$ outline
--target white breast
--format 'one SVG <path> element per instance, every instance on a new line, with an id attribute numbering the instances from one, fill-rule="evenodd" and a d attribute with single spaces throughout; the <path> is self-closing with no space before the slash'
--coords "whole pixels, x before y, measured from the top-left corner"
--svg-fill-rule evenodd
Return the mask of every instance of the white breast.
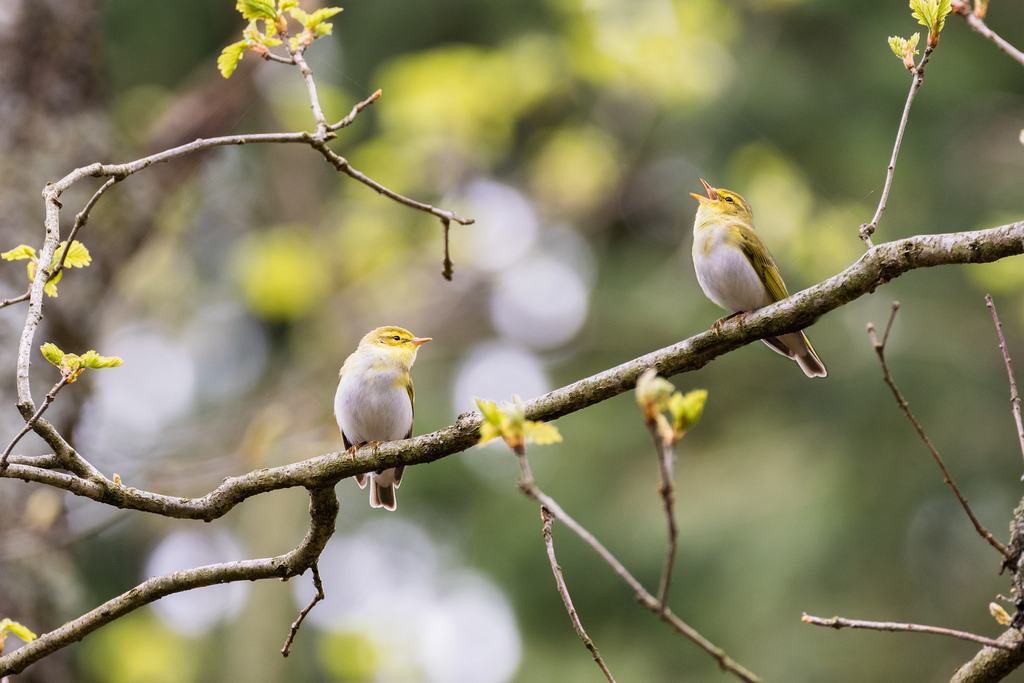
<path id="1" fill-rule="evenodd" d="M 335 396 L 334 410 L 339 426 L 352 444 L 357 445 L 369 442 L 404 439 L 409 431 L 413 418 L 413 408 L 406 388 L 398 384 L 401 375 L 400 370 L 378 369 L 363 378 L 362 382 L 357 382 L 354 378 L 361 368 L 347 368 Z"/>
<path id="2" fill-rule="evenodd" d="M 758 277 L 755 270 L 739 247 L 718 239 L 719 229 L 704 229 L 694 236 L 693 256 L 695 271 L 699 284 L 707 297 L 721 307 L 731 312 L 748 312 L 769 304 L 771 300 L 765 287 Z"/>

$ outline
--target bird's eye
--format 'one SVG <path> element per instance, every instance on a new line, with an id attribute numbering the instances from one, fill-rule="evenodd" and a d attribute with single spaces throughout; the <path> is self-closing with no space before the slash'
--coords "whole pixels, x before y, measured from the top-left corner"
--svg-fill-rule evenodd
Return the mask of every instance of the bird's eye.
<path id="1" fill-rule="evenodd" d="M 729 196 L 725 196 L 724 198 L 726 202 L 730 203 L 734 203 L 734 201 L 733 197 Z"/>
<path id="2" fill-rule="evenodd" d="M 392 338 L 392 339 L 397 342 L 402 340 L 401 339 L 400 335 L 395 335 Z"/>

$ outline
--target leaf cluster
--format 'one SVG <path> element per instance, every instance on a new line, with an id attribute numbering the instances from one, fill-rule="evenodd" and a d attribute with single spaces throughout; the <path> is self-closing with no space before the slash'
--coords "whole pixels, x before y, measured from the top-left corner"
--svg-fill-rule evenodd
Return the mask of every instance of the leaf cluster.
<path id="1" fill-rule="evenodd" d="M 69 248 L 66 240 L 61 242 L 48 267 L 48 272 L 52 273 L 63 257 L 63 267 L 87 267 L 91 262 L 91 256 L 87 248 L 80 242 L 76 240 L 72 241 Z M 0 254 L 0 258 L 10 261 L 17 260 L 29 260 L 27 268 L 29 281 L 33 283 L 38 265 L 38 259 L 35 248 L 22 244 L 11 250 Z M 63 276 L 63 269 L 49 279 L 44 287 L 44 291 L 49 297 L 58 297 L 57 284 Z M 68 255 L 63 255 L 66 250 Z"/>
<path id="2" fill-rule="evenodd" d="M 501 437 L 512 450 L 521 451 L 527 442 L 543 445 L 561 442 L 562 438 L 557 428 L 553 425 L 539 421 L 525 420 L 525 406 L 518 396 L 513 396 L 511 402 L 504 402 L 500 408 L 495 402 L 477 398 L 475 401 L 483 416 L 483 421 L 480 426 L 480 439 L 478 443 L 481 447 L 494 438 Z"/>
<path id="3" fill-rule="evenodd" d="M 685 394 L 675 390 L 675 386 L 665 378 L 658 376 L 654 369 L 648 369 L 638 378 L 635 395 L 646 422 L 666 444 L 671 444 L 679 440 L 700 419 L 709 393 L 704 389 L 693 390 Z"/>
<path id="4" fill-rule="evenodd" d="M 119 357 L 108 357 L 100 355 L 94 350 L 90 350 L 81 355 L 64 352 L 51 342 L 42 345 L 40 349 L 44 358 L 52 364 L 60 368 L 62 375 L 68 383 L 74 382 L 85 369 L 96 369 L 122 366 L 123 360 Z"/>
<path id="5" fill-rule="evenodd" d="M 218 68 L 224 78 L 230 78 L 247 49 L 265 58 L 270 55 L 270 48 L 281 45 L 287 38 L 289 52 L 303 52 L 315 39 L 332 34 L 333 24 L 326 20 L 343 10 L 339 7 L 320 8 L 310 14 L 298 7 L 298 0 L 238 0 L 236 8 L 249 23 L 243 31 L 243 39 L 225 47 L 218 59 Z M 302 30 L 297 36 L 290 36 L 288 29 L 288 17 L 302 25 Z"/>
<path id="6" fill-rule="evenodd" d="M 928 29 L 928 46 L 933 47 L 938 43 L 940 33 L 944 25 L 945 18 L 951 11 L 951 0 L 910 0 L 910 6 L 913 18 Z"/>
<path id="7" fill-rule="evenodd" d="M 36 639 L 37 635 L 20 623 L 7 618 L 5 618 L 0 621 L 0 653 L 2 653 L 5 639 L 9 634 L 13 634 L 26 643 Z"/>

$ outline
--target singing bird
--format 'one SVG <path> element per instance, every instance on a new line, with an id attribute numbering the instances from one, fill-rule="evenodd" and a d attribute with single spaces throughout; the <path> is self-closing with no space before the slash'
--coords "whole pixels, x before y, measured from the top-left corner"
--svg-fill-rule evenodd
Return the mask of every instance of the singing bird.
<path id="1" fill-rule="evenodd" d="M 788 297 L 788 293 L 774 260 L 761 238 L 755 233 L 751 209 L 745 199 L 735 192 L 713 187 L 701 179 L 708 196 L 690 193 L 699 202 L 693 232 L 692 256 L 697 279 L 705 295 L 714 303 L 732 313 L 716 322 L 713 329 L 717 329 L 724 321 L 737 315 L 742 315 Z M 808 377 L 825 377 L 827 371 L 802 331 L 763 339 L 773 350 L 796 361 Z"/>
<path id="2" fill-rule="evenodd" d="M 420 345 L 432 338 L 418 338 L 402 327 L 384 326 L 373 330 L 364 336 L 355 351 L 345 361 L 341 368 L 334 404 L 334 413 L 341 432 L 345 448 L 351 450 L 363 445 L 409 438 L 412 433 L 414 410 L 414 390 L 410 372 Z M 404 466 L 370 473 L 370 506 L 396 510 L 396 489 L 401 483 Z M 360 474 L 355 477 L 360 487 L 365 488 L 368 475 Z"/>

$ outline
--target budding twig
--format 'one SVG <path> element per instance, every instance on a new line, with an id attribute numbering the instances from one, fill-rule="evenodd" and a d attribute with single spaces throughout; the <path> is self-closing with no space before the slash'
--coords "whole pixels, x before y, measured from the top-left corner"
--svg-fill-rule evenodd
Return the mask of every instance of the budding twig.
<path id="1" fill-rule="evenodd" d="M 1008 561 L 1012 561 L 1012 556 L 1008 548 L 1000 542 L 980 523 L 946 467 L 943 460 L 918 421 L 910 410 L 909 405 L 896 386 L 889 370 L 885 356 L 885 346 L 897 312 L 899 308 L 898 302 L 894 302 L 889 320 L 882 341 L 878 341 L 873 324 L 868 323 L 868 332 L 879 359 L 883 373 L 883 379 L 895 397 L 897 403 L 918 434 L 938 465 L 943 474 L 944 480 L 950 487 L 977 531 L 984 539 L 1004 556 Z"/>

